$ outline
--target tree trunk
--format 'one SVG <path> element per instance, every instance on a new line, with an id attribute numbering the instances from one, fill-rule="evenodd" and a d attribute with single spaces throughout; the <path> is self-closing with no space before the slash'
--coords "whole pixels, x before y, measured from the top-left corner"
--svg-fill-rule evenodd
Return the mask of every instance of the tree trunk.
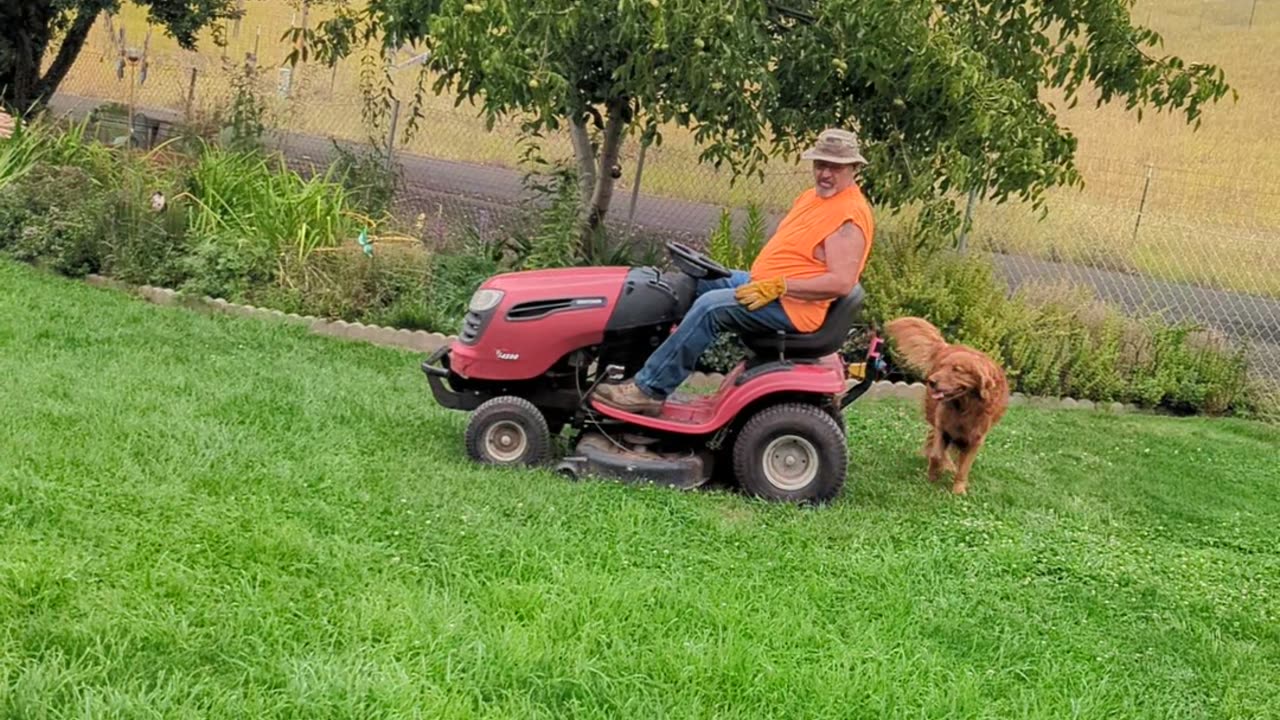
<path id="1" fill-rule="evenodd" d="M 82 8 L 78 13 L 63 39 L 57 55 L 50 67 L 36 87 L 35 101 L 43 105 L 49 101 L 74 64 L 85 44 L 89 34 L 97 18 L 97 13 Z"/>
<path id="2" fill-rule="evenodd" d="M 7 99 L 17 112 L 25 115 L 32 107 L 36 88 L 39 84 L 39 57 L 35 52 L 34 46 L 39 44 L 37 39 L 32 37 L 32 33 L 24 29 L 20 29 L 15 40 L 14 53 L 11 66 L 12 78 L 7 86 L 9 95 Z"/>
<path id="3" fill-rule="evenodd" d="M 588 134 L 586 125 L 587 119 L 585 115 L 580 113 L 573 117 L 570 133 L 575 156 L 578 164 L 582 207 L 587 207 L 591 202 L 596 184 L 596 175 L 595 171 L 596 155 Z"/>
<path id="4" fill-rule="evenodd" d="M 616 181 L 613 175 L 613 168 L 617 163 L 621 148 L 623 135 L 627 122 L 626 114 L 628 103 L 626 98 L 616 98 L 608 104 L 605 126 L 603 145 L 600 152 L 595 185 L 588 211 L 587 227 L 588 231 L 593 231 L 603 223 L 611 202 Z"/>
<path id="5" fill-rule="evenodd" d="M 50 40 L 50 33 L 54 18 L 54 11 L 48 2 L 20 2 L 0 11 L 0 22 L 8 35 L 6 62 L 0 63 L 0 99 L 19 113 L 27 113 L 36 101 L 40 80 L 41 61 Z"/>

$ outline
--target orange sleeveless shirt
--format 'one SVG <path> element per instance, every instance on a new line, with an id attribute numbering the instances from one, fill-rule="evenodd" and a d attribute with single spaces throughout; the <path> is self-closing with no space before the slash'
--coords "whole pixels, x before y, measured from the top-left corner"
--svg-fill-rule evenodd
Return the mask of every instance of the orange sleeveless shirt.
<path id="1" fill-rule="evenodd" d="M 818 277 L 827 272 L 826 263 L 814 257 L 817 248 L 845 222 L 851 222 L 860 229 L 865 239 L 862 263 L 864 268 L 872 246 L 874 231 L 874 223 L 870 207 L 860 189 L 855 185 L 829 198 L 823 199 L 811 188 L 797 199 L 751 267 L 751 278 L 755 280 L 783 277 L 789 280 Z M 789 319 L 799 332 L 813 332 L 824 322 L 831 300 L 805 300 L 783 295 L 780 302 Z"/>

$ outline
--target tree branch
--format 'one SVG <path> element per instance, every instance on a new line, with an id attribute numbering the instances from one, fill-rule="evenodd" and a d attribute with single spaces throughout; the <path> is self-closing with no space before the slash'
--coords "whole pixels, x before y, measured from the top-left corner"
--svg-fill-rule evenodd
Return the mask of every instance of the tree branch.
<path id="1" fill-rule="evenodd" d="M 74 64 L 84 46 L 99 12 L 81 9 L 63 39 L 56 57 L 46 73 L 36 85 L 33 99 L 42 104 L 47 103 Z"/>

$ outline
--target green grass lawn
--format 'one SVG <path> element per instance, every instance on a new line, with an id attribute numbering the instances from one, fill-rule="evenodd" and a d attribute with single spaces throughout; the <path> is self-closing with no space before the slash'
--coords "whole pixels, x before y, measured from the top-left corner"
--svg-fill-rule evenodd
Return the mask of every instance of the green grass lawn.
<path id="1" fill-rule="evenodd" d="M 566 481 L 549 473 L 477 470 L 462 456 L 463 415 L 441 411 L 429 398 L 416 355 L 307 335 L 302 328 L 163 308 L 0 261 L 0 718 L 282 717 L 1153 718 L 1280 718 L 1280 430 L 1243 422 L 1013 409 L 977 463 L 970 496 L 958 499 L 923 482 L 918 408 L 891 402 L 858 403 L 849 412 L 853 485 L 839 502 L 822 510 L 766 505 L 729 493 L 696 493 Z"/>

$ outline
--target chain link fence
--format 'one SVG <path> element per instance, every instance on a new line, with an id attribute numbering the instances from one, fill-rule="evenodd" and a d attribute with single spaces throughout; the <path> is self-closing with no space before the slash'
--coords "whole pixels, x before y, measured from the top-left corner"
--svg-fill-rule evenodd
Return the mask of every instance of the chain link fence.
<path id="1" fill-rule="evenodd" d="M 401 216 L 464 223 L 481 230 L 509 221 L 523 196 L 518 125 L 501 121 L 489 131 L 476 109 L 427 92 L 421 118 L 411 119 L 407 104 L 384 107 L 379 118 L 370 116 L 359 83 L 370 67 L 357 57 L 332 68 L 311 65 L 289 68 L 282 63 L 288 49 L 280 39 L 289 26 L 306 20 L 277 8 L 231 30 L 228 48 L 202 54 L 182 51 L 149 36 L 121 37 L 124 20 L 99 23 L 77 64 L 60 89 L 54 109 L 72 113 L 113 111 L 138 143 L 154 144 L 181 127 L 211 131 L 224 126 L 246 66 L 254 69 L 254 92 L 263 102 L 270 139 L 297 169 L 322 168 L 330 161 L 334 142 L 390 152 L 403 177 L 395 208 Z M 1012 287 L 1046 279 L 1080 284 L 1130 312 L 1203 323 L 1233 342 L 1249 345 L 1254 366 L 1263 375 L 1280 379 L 1280 182 L 1218 163 L 1206 170 L 1085 155 L 1078 158 L 1086 192 L 1054 192 L 1045 222 L 1023 207 L 970 203 L 971 229 L 957 241 L 968 251 L 989 253 Z M 775 221 L 811 182 L 806 168 L 775 165 L 761 181 L 739 181 L 698 162 L 698 149 L 687 132 L 674 130 L 661 145 L 642 148 L 633 139 L 624 146 L 611 214 L 614 223 L 651 236 L 706 239 L 725 208 L 737 213 L 754 203 Z M 390 70 L 400 97 L 410 97 L 418 76 L 417 58 L 406 50 Z M 553 136 L 544 141 L 543 154 L 552 159 L 572 157 L 568 138 Z M 1251 26 L 1272 8 L 1253 8 Z M 1201 20 L 1184 12 L 1183 26 Z M 1234 19 L 1241 1 L 1230 3 Z"/>

